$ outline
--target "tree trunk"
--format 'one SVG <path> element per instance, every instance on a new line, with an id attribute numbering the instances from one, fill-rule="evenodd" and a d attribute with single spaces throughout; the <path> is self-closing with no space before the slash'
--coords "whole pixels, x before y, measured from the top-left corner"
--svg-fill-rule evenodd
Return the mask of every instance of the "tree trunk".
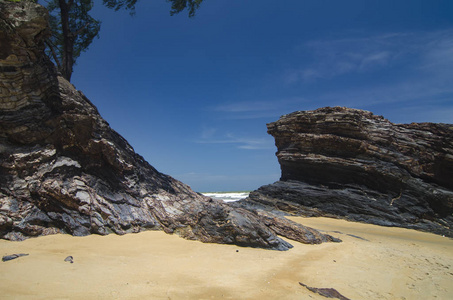
<path id="1" fill-rule="evenodd" d="M 63 36 L 63 55 L 61 65 L 61 69 L 59 70 L 64 78 L 70 81 L 73 70 L 73 66 L 74 62 L 73 56 L 75 36 L 71 31 L 69 27 L 69 12 L 73 4 L 73 0 L 69 0 L 67 3 L 65 0 L 59 0 L 60 11 L 61 21 Z"/>

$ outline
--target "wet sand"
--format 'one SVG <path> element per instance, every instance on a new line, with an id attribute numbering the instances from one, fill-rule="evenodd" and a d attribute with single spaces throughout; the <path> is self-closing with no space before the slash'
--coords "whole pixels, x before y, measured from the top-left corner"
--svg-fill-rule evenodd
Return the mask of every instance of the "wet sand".
<path id="1" fill-rule="evenodd" d="M 290 241 L 295 247 L 289 251 L 281 252 L 226 245 L 205 244 L 154 231 L 125 235 L 74 237 L 66 235 L 56 235 L 31 239 L 21 242 L 0 241 L 0 256 L 18 253 L 28 253 L 29 255 L 5 262 L 0 262 L 0 299 L 238 299 L 327 299 L 300 286 L 299 282 L 318 288 L 334 288 L 349 299 L 453 299 L 453 240 L 436 235 L 398 228 L 390 228 L 325 218 L 291 218 L 308 226 L 322 230 L 342 239 L 343 243 L 327 243 L 319 245 L 305 245 Z M 63 261 L 69 254 L 74 257 L 74 264 Z"/>

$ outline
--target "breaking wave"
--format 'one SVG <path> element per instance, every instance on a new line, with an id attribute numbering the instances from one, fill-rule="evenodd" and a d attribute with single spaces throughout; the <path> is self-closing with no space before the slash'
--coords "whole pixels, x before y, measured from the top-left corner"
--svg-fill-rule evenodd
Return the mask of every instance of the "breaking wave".
<path id="1" fill-rule="evenodd" d="M 222 200 L 226 202 L 232 202 L 240 200 L 248 197 L 249 196 L 249 192 L 210 192 L 208 193 L 202 193 L 203 195 L 216 199 Z"/>

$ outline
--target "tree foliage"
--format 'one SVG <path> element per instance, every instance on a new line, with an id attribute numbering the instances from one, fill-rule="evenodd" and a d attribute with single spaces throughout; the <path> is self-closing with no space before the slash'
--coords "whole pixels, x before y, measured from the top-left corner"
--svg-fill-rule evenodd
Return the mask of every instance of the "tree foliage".
<path id="1" fill-rule="evenodd" d="M 135 6 L 138 0 L 103 0 L 103 4 L 107 7 L 115 10 L 116 11 L 120 10 L 121 9 L 130 10 L 131 12 L 135 12 Z"/>
<path id="2" fill-rule="evenodd" d="M 170 14 L 173 15 L 179 13 L 187 8 L 189 15 L 189 17 L 193 17 L 195 15 L 195 11 L 199 8 L 203 0 L 166 0 L 171 3 L 171 9 Z M 135 13 L 135 6 L 138 0 L 103 0 L 103 4 L 107 7 L 113 9 L 117 11 L 121 9 L 130 10 L 132 14 Z"/>
<path id="3" fill-rule="evenodd" d="M 49 0 L 47 7 L 49 11 L 49 21 L 52 31 L 52 37 L 47 41 L 48 47 L 48 55 L 53 58 L 60 73 L 69 81 L 73 71 L 73 66 L 82 52 L 87 50 L 94 38 L 98 36 L 100 30 L 101 22 L 91 17 L 89 13 L 93 6 L 93 0 Z"/>
<path id="4" fill-rule="evenodd" d="M 48 47 L 47 52 L 48 56 L 52 58 L 62 76 L 70 81 L 73 71 L 73 67 L 81 53 L 87 50 L 95 37 L 99 37 L 101 22 L 93 18 L 90 14 L 94 4 L 94 0 L 46 0 L 47 6 L 50 16 L 49 20 L 52 32 L 51 38 L 47 42 Z M 203 0 L 167 0 L 171 5 L 170 15 L 174 15 L 186 9 L 188 10 L 189 17 L 193 17 Z M 105 6 L 116 11 L 124 9 L 129 11 L 134 14 L 137 0 L 102 0 Z"/>
<path id="5" fill-rule="evenodd" d="M 187 8 L 188 9 L 189 17 L 193 17 L 195 15 L 195 11 L 199 8 L 203 0 L 170 0 L 171 3 L 172 1 L 172 5 L 170 13 L 172 15 L 176 14 L 186 9 Z"/>

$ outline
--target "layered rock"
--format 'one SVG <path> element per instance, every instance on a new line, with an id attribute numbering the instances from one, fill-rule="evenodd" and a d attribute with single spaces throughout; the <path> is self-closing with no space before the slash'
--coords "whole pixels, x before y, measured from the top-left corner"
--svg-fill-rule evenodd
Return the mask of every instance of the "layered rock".
<path id="1" fill-rule="evenodd" d="M 131 146 L 102 119 L 94 105 L 79 91 L 62 77 L 57 76 L 54 66 L 44 54 L 44 40 L 49 34 L 46 10 L 28 0 L 15 3 L 0 0 L 0 238 L 20 241 L 28 237 L 58 233 L 67 233 L 79 236 L 93 233 L 102 234 L 114 233 L 121 234 L 151 229 L 178 234 L 185 238 L 209 242 L 224 243 L 283 250 L 290 248 L 290 244 L 279 238 L 276 234 L 307 243 L 319 243 L 336 239 L 272 215 L 227 206 L 222 202 L 195 193 L 186 185 L 156 170 L 134 151 Z"/>
<path id="2" fill-rule="evenodd" d="M 394 124 L 383 118 L 366 111 L 339 107 L 318 109 L 314 111 L 299 111 L 283 116 L 276 122 L 268 124 L 268 133 L 274 136 L 278 151 L 276 155 L 280 164 L 282 173 L 280 181 L 263 187 L 251 193 L 250 197 L 242 206 L 262 206 L 275 208 L 298 215 L 338 217 L 388 226 L 398 226 L 419 229 L 453 237 L 453 125 L 428 123 Z"/>

